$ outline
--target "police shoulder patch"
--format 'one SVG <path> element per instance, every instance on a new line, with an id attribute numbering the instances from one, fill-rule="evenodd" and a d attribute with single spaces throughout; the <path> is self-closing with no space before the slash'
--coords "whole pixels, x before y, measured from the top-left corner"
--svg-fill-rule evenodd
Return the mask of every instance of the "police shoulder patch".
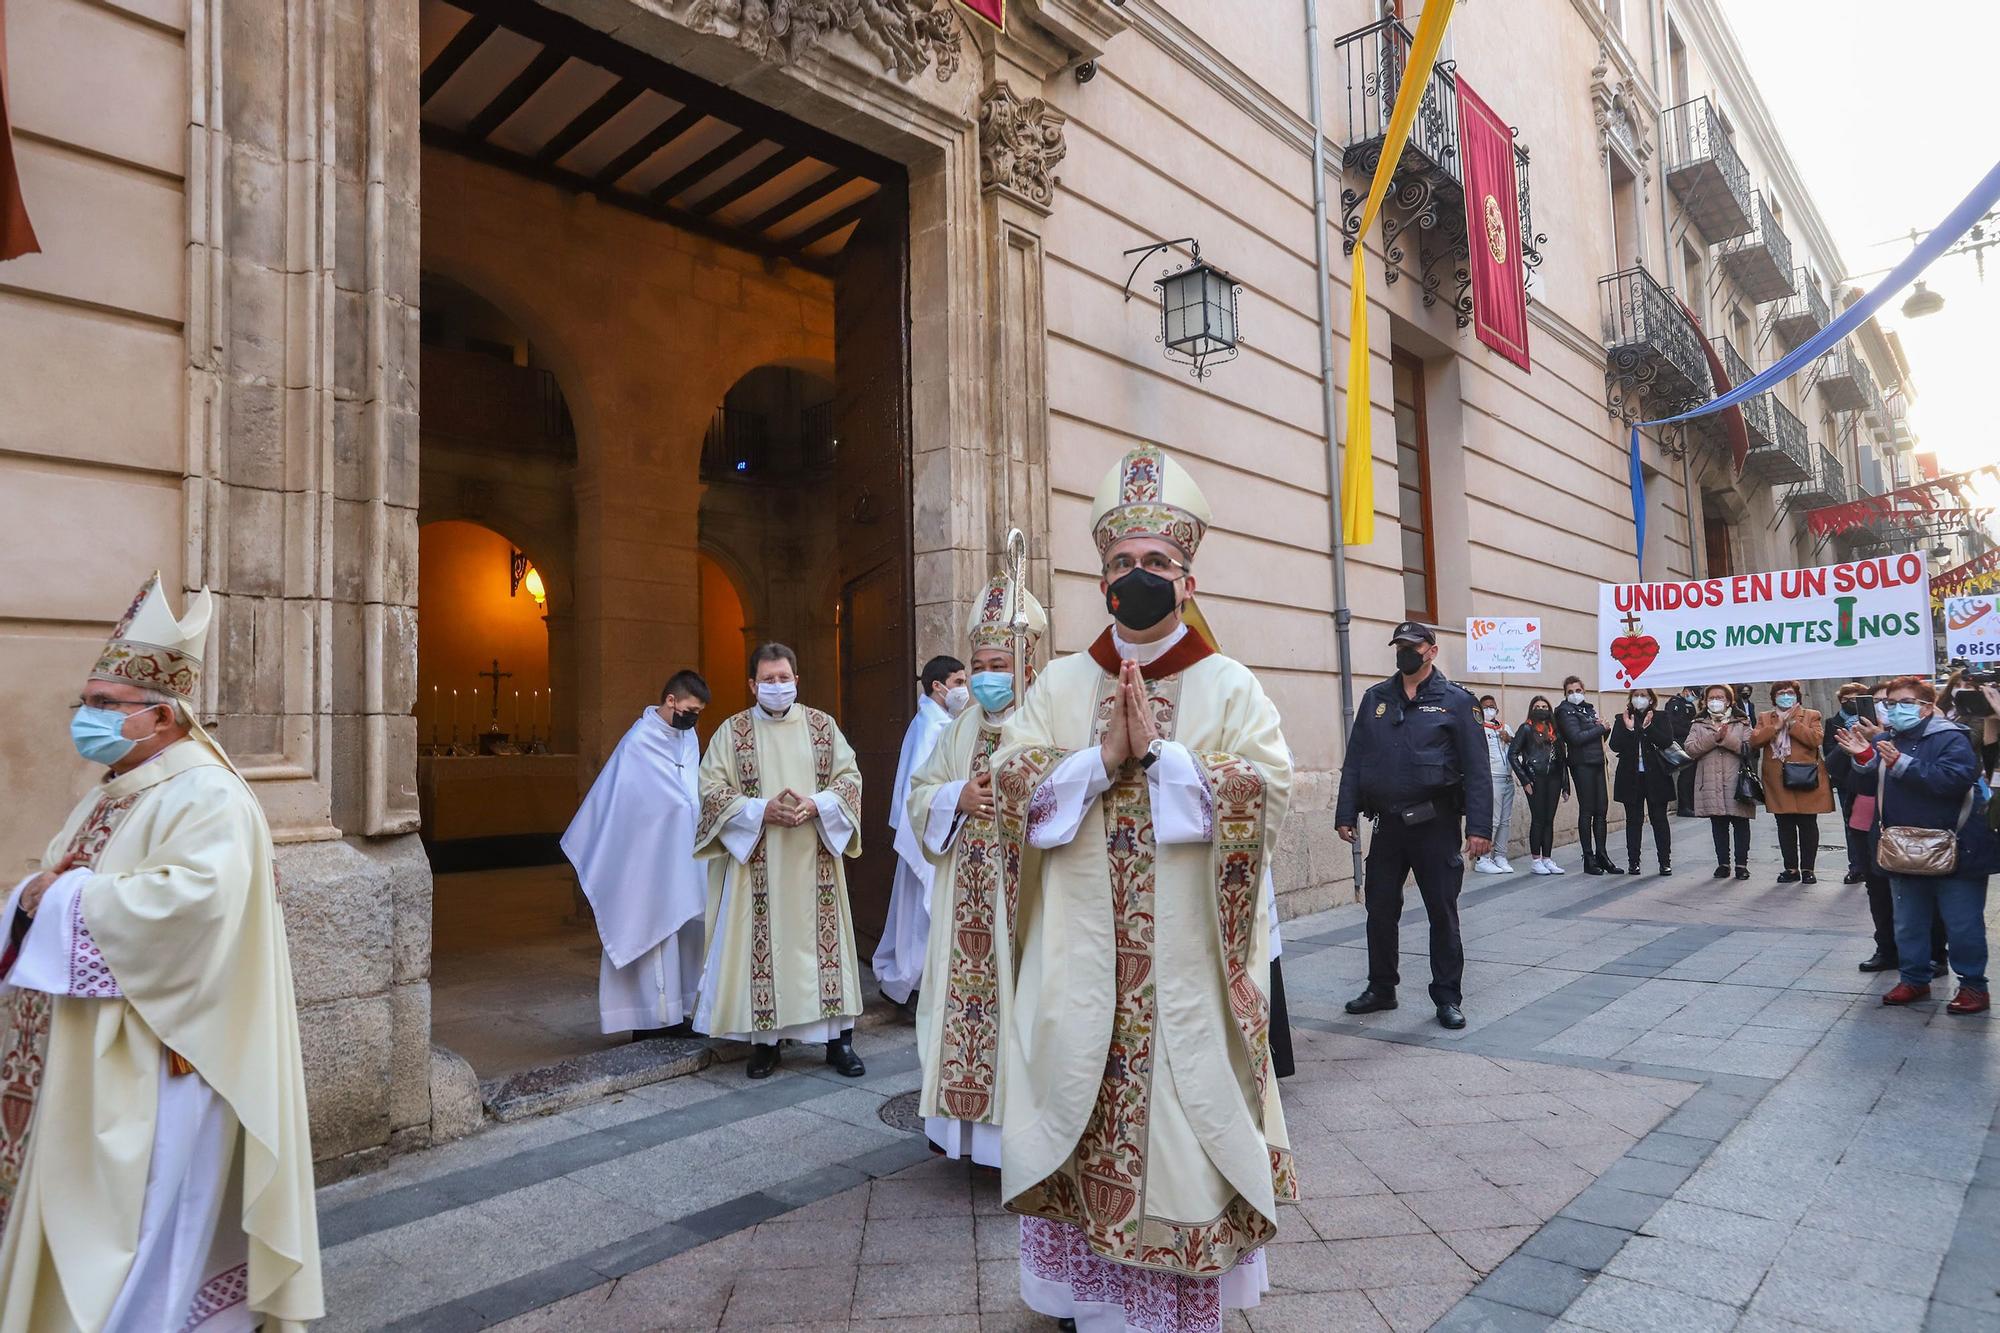
<path id="1" fill-rule="evenodd" d="M 1386 713 L 1386 702 L 1378 701 L 1374 711 L 1374 716 L 1381 717 Z"/>

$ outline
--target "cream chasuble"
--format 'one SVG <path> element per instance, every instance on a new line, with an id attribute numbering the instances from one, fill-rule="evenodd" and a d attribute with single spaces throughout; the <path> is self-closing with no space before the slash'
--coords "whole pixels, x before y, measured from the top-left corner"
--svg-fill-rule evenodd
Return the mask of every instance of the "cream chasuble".
<path id="1" fill-rule="evenodd" d="M 1001 1122 L 1004 1035 L 1013 985 L 1013 904 L 1004 884 L 997 820 L 962 815 L 955 807 L 966 782 L 987 773 L 1000 737 L 1000 726 L 975 705 L 957 717 L 913 778 L 906 810 L 911 830 L 933 862 L 932 923 L 924 975 L 931 979 L 920 993 L 917 1026 L 922 1079 L 919 1110 L 926 1120 L 997 1128 Z M 985 1134 L 939 1123 L 948 1156 L 964 1156 L 969 1136 L 973 1161 L 998 1167 L 999 1151 L 978 1152 Z"/>
<path id="2" fill-rule="evenodd" d="M 248 1257 L 213 1293 L 204 1284 L 186 1317 L 248 1307 L 267 1316 L 266 1329 L 294 1328 L 323 1312 L 306 1101 L 292 980 L 266 825 L 258 802 L 224 759 L 201 739 L 188 739 L 102 786 L 80 803 L 44 856 L 46 866 L 72 865 L 44 901 L 70 906 L 63 924 L 76 944 L 64 995 L 17 989 L 6 998 L 13 1020 L 0 1048 L 0 1191 L 0 1332 L 21 1333 L 100 1327 L 146 1307 L 157 1292 L 125 1290 L 137 1254 L 151 1274 L 162 1260 L 148 1249 L 158 1209 L 149 1197 L 149 1173 L 173 1169 L 156 1158 L 156 1124 L 222 1125 L 227 1137 L 218 1145 L 179 1145 L 182 1171 L 205 1168 L 223 1179 L 176 1181 L 183 1195 L 226 1198 L 238 1206 L 216 1224 Z M 180 1097 L 182 1080 L 224 1103 L 226 1116 L 201 1096 Z M 45 1029 L 45 1057 L 35 1058 L 36 1036 Z"/>
<path id="3" fill-rule="evenodd" d="M 696 856 L 710 861 L 707 925 L 709 944 L 695 1026 L 707 1035 L 766 1042 L 785 1037 L 824 1041 L 845 1030 L 862 1011 L 855 940 L 842 859 L 859 855 L 861 780 L 853 752 L 829 715 L 795 703 L 782 717 L 774 717 L 755 706 L 729 719 L 712 737 L 700 768 L 702 803 L 695 839 Z M 762 824 L 766 801 L 788 789 L 818 805 L 820 817 L 794 829 Z"/>
<path id="4" fill-rule="evenodd" d="M 1076 836 L 1042 852 L 1038 863 L 1017 858 L 1057 808 L 1052 773 L 1066 758 L 1099 745 L 1112 700 L 1118 656 L 1108 631 L 1091 649 L 1051 664 L 1005 727 L 993 768 L 1009 877 L 1017 877 L 1015 988 L 1004 1069 L 1003 1197 L 1009 1210 L 1076 1226 L 1094 1254 L 1119 1264 L 1190 1277 L 1221 1277 L 1276 1235 L 1276 1202 L 1296 1199 L 1296 1181 L 1268 1045 L 1268 911 L 1261 880 L 1290 796 L 1291 766 L 1275 710 L 1250 672 L 1189 634 L 1144 669 L 1155 723 L 1205 781 L 1211 823 L 1206 840 L 1155 844 L 1153 796 L 1141 771 L 1122 772 L 1082 810 Z"/>

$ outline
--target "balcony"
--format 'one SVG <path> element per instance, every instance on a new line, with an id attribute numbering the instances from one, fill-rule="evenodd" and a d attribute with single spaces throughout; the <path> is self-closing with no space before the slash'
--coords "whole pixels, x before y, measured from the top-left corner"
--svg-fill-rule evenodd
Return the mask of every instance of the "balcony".
<path id="1" fill-rule="evenodd" d="M 1745 233 L 1723 242 L 1716 249 L 1717 261 L 1733 278 L 1746 297 L 1760 304 L 1794 295 L 1793 267 L 1789 240 L 1771 212 L 1762 192 L 1754 194 L 1753 227 Z"/>
<path id="2" fill-rule="evenodd" d="M 554 373 L 542 368 L 517 366 L 512 361 L 482 352 L 427 343 L 420 348 L 420 372 L 425 393 L 422 433 L 489 450 L 514 454 L 546 454 L 562 459 L 576 458 L 576 430 Z"/>
<path id="3" fill-rule="evenodd" d="M 1746 461 L 1746 471 L 1754 472 L 1772 485 L 1791 485 L 1806 480 L 1810 475 L 1813 454 L 1804 423 L 1773 395 L 1766 394 L 1760 398 L 1768 403 L 1769 438 L 1764 442 L 1759 442 L 1752 427 L 1752 447 Z M 1745 404 L 1746 424 L 1749 417 L 1749 405 Z"/>
<path id="4" fill-rule="evenodd" d="M 1712 244 L 1745 234 L 1755 226 L 1748 170 L 1725 132 L 1719 115 L 1705 96 L 1666 110 L 1661 121 L 1664 162 L 1668 183 L 1692 222 Z"/>
<path id="5" fill-rule="evenodd" d="M 1675 295 L 1658 284 L 1644 268 L 1634 268 L 1600 279 L 1603 337 L 1607 352 L 1607 406 L 1630 422 L 1641 415 L 1664 416 L 1710 397 L 1711 379 L 1698 330 Z"/>
<path id="6" fill-rule="evenodd" d="M 1814 450 L 1815 461 L 1810 475 L 1800 481 L 1787 495 L 1787 504 L 1794 509 L 1809 509 L 1846 502 L 1850 496 L 1843 466 L 1832 452 L 1822 445 Z"/>
<path id="7" fill-rule="evenodd" d="M 1837 411 L 1860 411 L 1874 398 L 1879 398 L 1879 392 L 1874 388 L 1873 378 L 1864 361 L 1851 342 L 1843 341 L 1821 356 L 1813 379 L 1829 407 Z"/>
<path id="8" fill-rule="evenodd" d="M 1400 20 L 1385 19 L 1337 39 L 1336 50 L 1346 70 L 1348 139 L 1345 148 L 1364 174 L 1372 175 L 1379 160 L 1397 96 L 1407 72 L 1413 35 Z M 1427 72 L 1427 87 L 1396 175 L 1420 176 L 1438 183 L 1460 184 L 1462 168 L 1458 138 L 1457 82 L 1447 69 L 1437 65 Z"/>
<path id="9" fill-rule="evenodd" d="M 1817 284 L 1803 268 L 1793 270 L 1794 291 L 1775 305 L 1769 318 L 1776 332 L 1795 347 L 1827 326 L 1831 318 L 1828 303 Z"/>
<path id="10" fill-rule="evenodd" d="M 1773 430 L 1771 414 L 1772 394 L 1764 393 L 1745 401 L 1740 406 L 1752 450 L 1771 441 Z M 1739 386 L 1754 376 L 1755 372 L 1726 335 L 1717 335 L 1709 340 L 1720 356 L 1731 387 Z M 1727 413 L 1716 413 L 1698 420 L 1715 423 L 1709 432 L 1714 443 L 1726 446 L 1727 432 L 1724 423 Z"/>

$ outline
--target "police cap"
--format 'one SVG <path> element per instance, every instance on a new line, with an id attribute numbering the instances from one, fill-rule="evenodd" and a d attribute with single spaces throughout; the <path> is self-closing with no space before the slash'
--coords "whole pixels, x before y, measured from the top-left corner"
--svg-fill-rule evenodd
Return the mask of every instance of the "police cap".
<path id="1" fill-rule="evenodd" d="M 1434 645 L 1437 641 L 1434 629 L 1422 623 L 1406 621 L 1399 624 L 1391 635 L 1390 643 L 1420 642 Z"/>

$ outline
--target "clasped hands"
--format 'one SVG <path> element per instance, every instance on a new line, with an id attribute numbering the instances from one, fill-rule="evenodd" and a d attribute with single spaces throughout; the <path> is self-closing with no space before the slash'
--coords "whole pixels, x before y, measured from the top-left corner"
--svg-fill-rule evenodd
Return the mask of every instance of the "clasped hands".
<path id="1" fill-rule="evenodd" d="M 1858 716 L 1848 727 L 1837 730 L 1835 736 L 1838 743 L 1855 759 L 1866 760 L 1872 750 L 1880 756 L 1882 761 L 1893 766 L 1901 757 L 1901 751 L 1891 740 L 1881 739 L 1889 730 L 1883 725 Z"/>
<path id="2" fill-rule="evenodd" d="M 801 827 L 819 817 L 819 811 L 815 802 L 788 788 L 766 802 L 764 813 L 764 824 L 772 826 L 790 828 Z"/>
<path id="3" fill-rule="evenodd" d="M 42 871 L 30 879 L 23 891 L 19 903 L 20 910 L 30 917 L 35 916 L 46 893 L 60 875 L 73 868 L 77 858 L 73 855 L 65 858 L 55 869 Z"/>
<path id="4" fill-rule="evenodd" d="M 964 815 L 990 820 L 994 813 L 994 802 L 991 773 L 978 774 L 967 781 L 961 789 L 957 804 L 957 810 Z"/>
<path id="5" fill-rule="evenodd" d="M 1121 665 L 1118 681 L 1114 688 L 1111 712 L 1101 742 L 1101 753 L 1107 775 L 1115 776 L 1119 770 L 1137 761 L 1160 736 L 1148 700 L 1146 687 L 1138 662 L 1126 659 Z"/>

